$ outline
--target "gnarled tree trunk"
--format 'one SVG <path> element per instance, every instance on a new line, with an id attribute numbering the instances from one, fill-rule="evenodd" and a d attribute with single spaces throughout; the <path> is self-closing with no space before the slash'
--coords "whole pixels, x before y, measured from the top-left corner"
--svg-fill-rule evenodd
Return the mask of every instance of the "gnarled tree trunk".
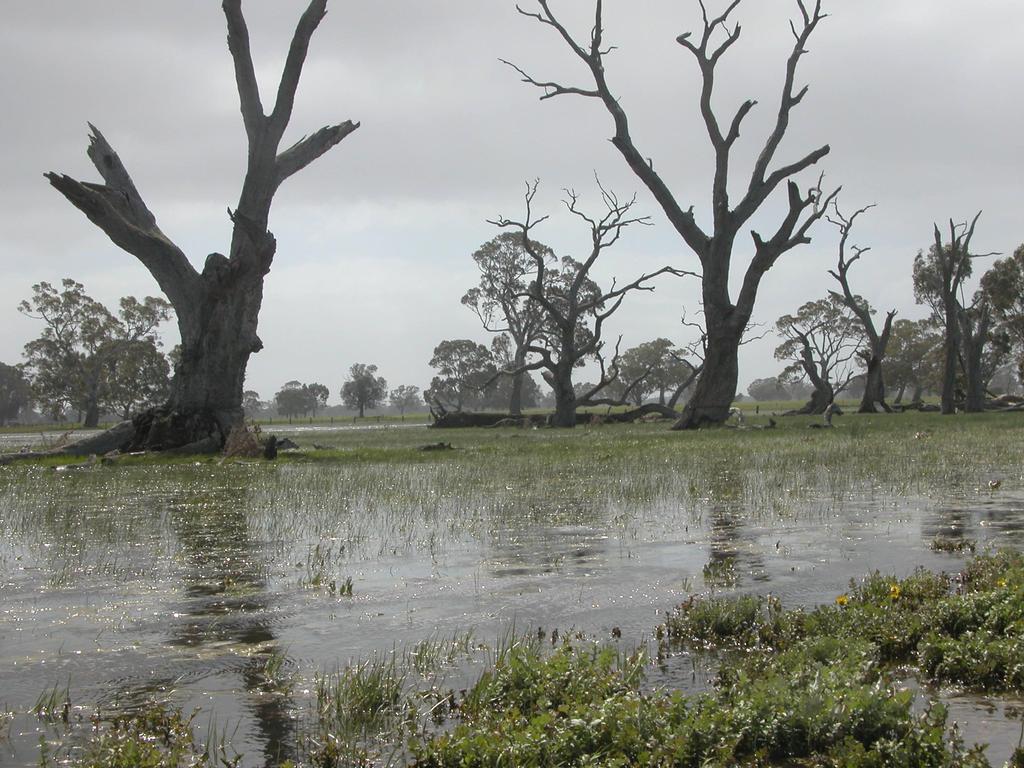
<path id="1" fill-rule="evenodd" d="M 866 368 L 865 389 L 858 413 L 876 413 L 879 407 L 887 413 L 891 413 L 892 409 L 887 403 L 885 397 L 885 387 L 882 372 L 881 358 L 876 355 L 868 355 L 866 362 Z M 900 395 L 902 396 L 902 389 Z"/>
<path id="2" fill-rule="evenodd" d="M 181 250 L 161 231 L 117 154 L 93 125 L 88 153 L 105 184 L 79 182 L 64 174 L 48 173 L 49 182 L 109 236 L 114 243 L 138 258 L 150 270 L 176 311 L 181 338 L 181 359 L 173 378 L 171 394 L 166 405 L 135 417 L 135 434 L 120 447 L 154 449 L 219 450 L 233 426 L 241 422 L 243 382 L 249 356 L 263 347 L 256 331 L 265 278 L 276 252 L 276 242 L 267 225 L 273 196 L 283 181 L 317 159 L 359 126 L 351 121 L 321 129 L 280 152 L 280 143 L 291 116 L 295 93 L 311 37 L 326 13 L 326 0 L 312 0 L 298 22 L 288 53 L 272 113 L 265 114 L 255 74 L 240 0 L 224 0 L 223 5 L 243 120 L 248 140 L 248 166 L 236 211 L 228 211 L 234 226 L 229 255 L 210 253 L 200 274 Z"/>
<path id="3" fill-rule="evenodd" d="M 574 428 L 576 423 L 577 396 L 572 380 L 572 365 L 555 365 L 555 371 L 545 371 L 544 377 L 553 391 L 555 399 L 555 408 L 549 422 L 552 427 Z"/>
<path id="4" fill-rule="evenodd" d="M 959 321 L 958 314 L 959 306 L 955 295 L 951 291 L 944 299 L 944 314 L 943 363 L 941 385 L 940 409 L 942 414 L 948 415 L 956 413 L 956 378 L 960 346 Z"/>
<path id="5" fill-rule="evenodd" d="M 523 347 L 518 347 L 514 359 L 514 367 L 515 371 L 512 375 L 509 409 L 510 415 L 514 417 L 520 416 L 522 412 L 523 377 L 528 374 L 521 369 L 525 366 L 526 360 L 526 355 Z"/>
<path id="6" fill-rule="evenodd" d="M 727 326 L 725 330 L 713 333 L 709 323 L 705 358 L 696 382 L 693 393 L 685 405 L 682 415 L 672 426 L 673 430 L 692 429 L 723 423 L 727 419 L 737 390 L 738 378 L 738 352 L 743 330 Z"/>
<path id="7" fill-rule="evenodd" d="M 985 400 L 985 383 L 982 373 L 982 359 L 991 323 L 991 311 L 986 303 L 974 311 L 961 310 L 959 314 L 963 352 L 963 361 L 966 384 L 966 395 L 964 409 L 968 412 L 980 412 L 984 410 Z"/>
<path id="8" fill-rule="evenodd" d="M 866 365 L 865 389 L 858 413 L 876 413 L 879 408 L 890 414 L 892 409 L 885 400 L 885 389 L 882 364 L 886 354 L 896 310 L 888 311 L 881 333 L 876 328 L 870 307 L 864 299 L 854 294 L 849 284 L 848 273 L 851 266 L 871 248 L 852 246 L 853 256 L 847 254 L 848 241 L 856 219 L 875 206 L 870 205 L 856 211 L 847 218 L 841 213 L 837 201 L 834 205 L 836 218 L 829 220 L 839 228 L 841 236 L 839 247 L 837 269 L 829 272 L 842 286 L 842 294 L 832 293 L 836 298 L 840 299 L 857 318 L 863 329 L 868 345 L 860 354 Z"/>

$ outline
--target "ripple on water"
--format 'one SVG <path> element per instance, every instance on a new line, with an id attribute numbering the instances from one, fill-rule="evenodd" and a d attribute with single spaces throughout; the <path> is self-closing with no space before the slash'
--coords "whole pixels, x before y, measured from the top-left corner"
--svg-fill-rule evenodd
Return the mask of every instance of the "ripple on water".
<path id="1" fill-rule="evenodd" d="M 1024 495 L 1007 481 L 999 495 L 957 489 L 952 501 L 876 487 L 817 487 L 780 496 L 761 479 L 735 472 L 719 499 L 700 478 L 664 477 L 640 489 L 596 474 L 549 503 L 544 490 L 520 479 L 501 480 L 483 492 L 469 470 L 349 466 L 203 467 L 129 467 L 66 478 L 25 471 L 26 484 L 0 483 L 0 661 L 5 673 L 0 704 L 25 711 L 45 688 L 70 683 L 76 707 L 137 707 L 151 699 L 216 707 L 218 720 L 237 727 L 237 747 L 256 756 L 285 739 L 302 696 L 289 702 L 268 698 L 258 670 L 269 654 L 284 654 L 301 679 L 357 658 L 472 628 L 478 638 L 491 642 L 513 626 L 522 631 L 578 630 L 625 646 L 644 641 L 667 611 L 694 591 L 774 593 L 790 608 L 829 602 L 853 579 L 877 569 L 905 575 L 918 566 L 947 571 L 961 566 L 963 556 L 930 550 L 931 540 L 941 534 L 985 542 L 1024 542 Z M 1017 742 L 1009 704 L 997 701 L 988 712 L 978 700 L 949 699 L 969 738 Z M 708 665 L 682 654 L 652 672 L 652 682 L 698 690 L 707 684 Z M 11 765 L 35 764 L 38 724 L 20 717 L 11 728 L 20 750 Z M 336 592 L 348 577 L 354 585 L 351 598 Z"/>

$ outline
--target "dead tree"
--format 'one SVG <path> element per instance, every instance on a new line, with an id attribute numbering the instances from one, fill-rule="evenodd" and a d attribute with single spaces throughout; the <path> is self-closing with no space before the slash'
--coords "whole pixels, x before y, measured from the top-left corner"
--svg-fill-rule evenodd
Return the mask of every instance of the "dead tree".
<path id="1" fill-rule="evenodd" d="M 934 242 L 927 255 L 919 253 L 914 262 L 914 289 L 918 301 L 930 304 L 935 314 L 942 319 L 944 330 L 940 409 L 943 414 L 955 414 L 957 405 L 956 388 L 957 368 L 961 363 L 960 359 L 964 303 L 961 297 L 965 280 L 972 274 L 972 260 L 995 254 L 972 254 L 969 249 L 981 211 L 970 222 L 959 223 L 949 220 L 949 243 L 943 243 L 942 233 L 936 223 L 933 228 Z"/>
<path id="2" fill-rule="evenodd" d="M 640 150 L 632 137 L 625 109 L 606 79 L 605 56 L 614 48 L 605 44 L 601 0 L 596 0 L 594 24 L 588 41 L 582 43 L 555 17 L 548 0 L 536 0 L 540 10 L 532 13 L 517 6 L 520 13 L 554 30 L 588 69 L 594 87 L 580 87 L 536 79 L 517 66 L 506 62 L 520 73 L 524 82 L 543 89 L 542 99 L 571 94 L 601 100 L 616 126 L 612 143 L 659 203 L 670 223 L 699 260 L 702 270 L 702 289 L 707 331 L 707 354 L 694 393 L 673 429 L 686 429 L 725 422 L 736 393 L 738 378 L 738 349 L 751 316 L 761 279 L 783 254 L 801 244 L 809 243 L 808 230 L 823 214 L 838 190 L 822 200 L 820 185 L 804 194 L 792 178 L 814 165 L 831 151 L 827 145 L 770 171 L 790 122 L 791 112 L 804 98 L 809 88 L 796 86 L 796 71 L 812 34 L 825 16 L 820 1 L 796 0 L 801 17 L 790 25 L 795 41 L 787 61 L 778 114 L 755 162 L 741 199 L 735 205 L 729 200 L 731 152 L 740 136 L 741 124 L 757 102 L 744 100 L 724 128 L 712 106 L 717 64 L 740 37 L 741 25 L 730 26 L 730 17 L 742 0 L 731 0 L 722 15 L 711 18 L 702 0 L 703 28 L 697 40 L 688 32 L 675 39 L 695 57 L 703 81 L 698 105 L 715 157 L 715 170 L 711 193 L 713 224 L 710 233 L 697 223 L 692 206 L 681 206 L 647 154 Z M 731 264 L 736 238 L 745 225 L 784 181 L 788 191 L 788 210 L 775 233 L 767 238 L 752 231 L 753 249 L 735 300 L 730 289 Z"/>
<path id="3" fill-rule="evenodd" d="M 851 291 L 848 276 L 849 268 L 869 251 L 869 247 L 851 246 L 852 256 L 847 253 L 848 240 L 856 219 L 875 205 L 866 206 L 852 213 L 847 219 L 841 212 L 835 200 L 833 206 L 835 217 L 828 218 L 840 231 L 837 268 L 828 272 L 841 285 L 842 293 L 830 291 L 833 298 L 843 303 L 861 324 L 867 344 L 858 353 L 866 368 L 865 389 L 858 413 L 874 413 L 880 408 L 889 414 L 893 411 L 885 399 L 885 389 L 882 363 L 885 358 L 896 310 L 888 311 L 880 333 L 877 328 L 872 317 L 873 311 L 865 300 Z"/>
<path id="4" fill-rule="evenodd" d="M 993 318 L 989 302 L 981 296 L 969 307 L 960 309 L 958 313 L 959 330 L 962 353 L 961 364 L 964 372 L 965 390 L 964 411 L 969 412 L 982 412 L 985 406 L 985 386 L 988 380 L 983 371 L 983 360 L 985 348 L 990 343 L 990 332 Z"/>
<path id="5" fill-rule="evenodd" d="M 686 366 L 689 370 L 687 377 L 678 385 L 666 404 L 674 410 L 683 394 L 690 389 L 702 372 L 707 354 L 707 331 L 702 323 L 687 320 L 685 314 L 681 320 L 682 326 L 694 329 L 698 332 L 698 338 L 690 343 L 685 347 L 684 352 L 698 361 L 696 365 L 689 360 L 681 356 L 676 356 L 677 361 Z M 751 328 L 757 327 L 757 324 L 750 324 L 740 341 L 740 346 L 762 339 L 768 334 L 767 330 L 755 335 L 750 334 Z"/>
<path id="6" fill-rule="evenodd" d="M 591 217 L 579 209 L 577 193 L 567 189 L 565 204 L 569 212 L 586 223 L 591 233 L 590 252 L 582 262 L 563 257 L 561 271 L 553 276 L 547 274 L 549 267 L 547 255 L 532 238 L 532 230 L 549 217 L 533 218 L 532 205 L 538 183 L 527 184 L 525 219 L 521 222 L 500 217 L 489 222 L 503 229 L 519 230 L 524 249 L 533 260 L 535 267 L 526 297 L 543 308 L 544 320 L 539 340 L 527 346 L 527 352 L 538 356 L 537 360 L 507 374 L 539 370 L 555 394 L 555 411 L 551 420 L 552 426 L 573 427 L 576 423 L 576 409 L 582 405 L 624 403 L 632 387 L 628 385 L 621 399 L 600 399 L 597 394 L 617 378 L 618 344 L 610 366 L 606 366 L 602 352 L 604 323 L 620 307 L 625 296 L 632 291 L 653 291 L 649 281 L 662 274 L 684 275 L 688 273 L 667 266 L 643 275 L 629 284 L 604 291 L 589 277 L 590 271 L 602 253 L 617 242 L 626 227 L 636 224 L 647 224 L 647 217 L 630 217 L 635 198 L 625 203 L 598 184 L 606 211 L 601 218 Z M 597 383 L 585 392 L 577 393 L 572 382 L 573 370 L 589 358 L 596 358 L 601 374 Z"/>
<path id="7" fill-rule="evenodd" d="M 854 372 L 850 363 L 862 343 L 861 328 L 849 314 L 841 298 L 833 294 L 829 298 L 805 303 L 796 314 L 779 317 L 775 327 L 784 340 L 775 351 L 775 359 L 792 361 L 784 373 L 798 378 L 805 376 L 814 388 L 809 402 L 796 412 L 806 414 L 822 414 L 853 378 Z"/>
<path id="8" fill-rule="evenodd" d="M 276 251 L 276 242 L 267 225 L 273 196 L 283 182 L 328 151 L 359 127 L 351 121 L 324 127 L 282 151 L 279 146 L 292 113 L 295 94 L 311 38 L 326 13 L 326 0 L 312 0 L 299 20 L 285 62 L 273 110 L 266 115 L 258 87 L 241 0 L 224 0 L 223 9 L 248 147 L 248 166 L 236 210 L 227 210 L 233 226 L 229 255 L 210 253 L 201 272 L 197 271 L 180 248 L 160 229 L 121 160 L 99 130 L 92 126 L 88 154 L 104 183 L 79 182 L 64 174 L 46 173 L 49 182 L 120 247 L 134 256 L 149 270 L 175 309 L 181 337 L 181 357 L 175 371 L 170 398 L 165 406 L 137 417 L 129 447 L 158 449 L 181 448 L 197 451 L 219 450 L 233 426 L 241 421 L 243 384 L 248 357 L 263 347 L 256 330 L 265 279 Z"/>

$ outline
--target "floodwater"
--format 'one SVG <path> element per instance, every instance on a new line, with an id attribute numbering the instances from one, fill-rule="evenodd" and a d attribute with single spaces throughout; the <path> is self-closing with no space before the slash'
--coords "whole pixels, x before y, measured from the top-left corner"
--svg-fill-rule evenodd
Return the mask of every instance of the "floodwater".
<path id="1" fill-rule="evenodd" d="M 777 594 L 787 608 L 829 602 L 854 579 L 876 569 L 902 576 L 917 568 L 956 570 L 964 557 L 930 549 L 935 538 L 1024 547 L 1024 487 L 1019 468 L 986 468 L 1004 480 L 997 491 L 981 476 L 976 483 L 901 487 L 824 477 L 816 484 L 772 489 L 756 471 L 729 471 L 713 486 L 661 470 L 662 481 L 638 488 L 623 476 L 574 476 L 556 489 L 511 466 L 506 477 L 480 476 L 474 462 L 444 461 L 397 465 L 212 463 L 167 467 L 118 466 L 60 471 L 37 467 L 8 467 L 0 476 L 0 710 L 18 713 L 0 736 L 0 767 L 37 765 L 40 737 L 55 738 L 61 727 L 25 714 L 44 691 L 69 687 L 72 719 L 157 699 L 202 712 L 243 756 L 242 765 L 273 765 L 287 750 L 310 686 L 298 684 L 289 695 L 267 695 L 262 672 L 272 654 L 283 654 L 299 679 L 430 638 L 472 629 L 485 642 L 510 630 L 575 630 L 628 647 L 645 641 L 667 611 L 693 592 L 738 590 Z M 1021 735 L 1020 702 L 932 691 L 947 701 L 968 742 L 989 741 L 991 761 L 1001 766 Z M 692 676 L 690 662 L 653 672 L 653 684 L 679 682 Z M 353 596 L 338 594 L 349 578 Z"/>

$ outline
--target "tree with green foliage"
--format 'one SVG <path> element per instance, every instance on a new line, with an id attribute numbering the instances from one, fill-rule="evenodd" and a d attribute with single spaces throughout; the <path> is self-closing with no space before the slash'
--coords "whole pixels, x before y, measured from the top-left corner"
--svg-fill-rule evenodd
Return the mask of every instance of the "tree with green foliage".
<path id="1" fill-rule="evenodd" d="M 30 385 L 21 368 L 0 362 L 0 426 L 4 426 L 17 419 L 21 411 L 30 404 L 32 395 Z"/>
<path id="2" fill-rule="evenodd" d="M 668 393 L 673 392 L 692 378 L 693 366 L 686 361 L 684 351 L 675 347 L 669 339 L 658 338 L 627 350 L 621 356 L 619 363 L 619 378 L 612 390 L 624 390 L 629 382 L 636 382 L 629 393 L 629 399 L 637 406 L 641 405 L 649 395 L 657 394 L 661 405 L 666 405 Z"/>
<path id="3" fill-rule="evenodd" d="M 747 390 L 750 397 L 755 400 L 760 401 L 782 401 L 790 399 L 790 393 L 780 376 L 770 377 L 753 380 Z"/>
<path id="4" fill-rule="evenodd" d="M 420 388 L 413 385 L 401 385 L 390 391 L 389 396 L 389 403 L 393 409 L 397 409 L 403 420 L 406 411 L 417 407 L 422 402 Z"/>
<path id="5" fill-rule="evenodd" d="M 357 363 L 350 366 L 349 379 L 345 381 L 341 388 L 340 395 L 345 406 L 353 410 L 358 410 L 360 418 L 364 417 L 366 409 L 376 409 L 388 395 L 387 383 L 385 379 L 376 375 L 378 369 L 376 365 Z"/>
<path id="6" fill-rule="evenodd" d="M 537 408 L 541 397 L 539 384 L 528 371 L 518 376 L 511 376 L 503 373 L 516 370 L 516 356 L 512 341 L 507 334 L 498 334 L 492 341 L 490 348 L 492 359 L 500 375 L 483 390 L 482 407 L 491 410 L 502 410 L 509 408 L 510 415 L 520 415 L 523 408 Z M 513 413 L 510 406 L 514 398 L 519 403 L 519 414 Z"/>
<path id="7" fill-rule="evenodd" d="M 863 330 L 839 296 L 832 296 L 806 303 L 800 307 L 795 315 L 784 315 L 776 321 L 776 330 L 784 339 L 775 351 L 776 359 L 791 362 L 784 374 L 807 379 L 814 388 L 809 401 L 799 412 L 813 414 L 823 413 L 854 376 L 855 372 L 852 361 L 863 341 Z"/>
<path id="8" fill-rule="evenodd" d="M 329 389 L 325 385 L 314 382 L 306 385 L 307 390 L 311 397 L 311 413 L 314 417 L 318 410 L 326 406 L 329 395 Z"/>
<path id="9" fill-rule="evenodd" d="M 926 391 L 940 391 L 941 381 L 943 337 L 934 318 L 930 317 L 913 321 L 905 319 L 894 321 L 887 358 L 887 379 L 896 392 L 894 404 L 902 404 L 906 389 L 911 389 L 911 403 L 919 403 Z"/>
<path id="10" fill-rule="evenodd" d="M 158 325 L 170 318 L 171 306 L 162 299 L 147 296 L 141 303 L 133 297 L 122 297 L 118 314 L 114 315 L 102 304 L 86 294 L 83 285 L 71 279 L 63 279 L 60 291 L 46 281 L 34 285 L 31 299 L 22 301 L 18 308 L 21 313 L 44 323 L 42 335 L 25 345 L 26 369 L 30 372 L 35 400 L 52 415 L 61 414 L 69 405 L 84 414 L 83 426 L 95 427 L 104 408 L 123 412 L 125 408 L 150 405 L 165 396 L 166 386 L 158 379 L 169 370 L 159 350 Z"/>
<path id="11" fill-rule="evenodd" d="M 941 413 L 954 414 L 959 400 L 957 380 L 958 370 L 962 371 L 966 379 L 964 397 L 966 411 L 980 411 L 983 406 L 983 389 L 981 361 L 989 335 L 991 312 L 985 292 L 977 292 L 971 305 L 967 305 L 963 297 L 965 282 L 973 273 L 973 260 L 994 254 L 971 254 L 971 244 L 980 212 L 969 222 L 957 223 L 950 219 L 948 241 L 943 243 L 943 235 L 938 225 L 934 225 L 934 241 L 927 253 L 920 251 L 914 260 L 913 275 L 915 297 L 918 303 L 929 305 L 944 331 L 943 360 L 941 383 Z"/>
<path id="12" fill-rule="evenodd" d="M 1019 375 L 1024 379 L 1024 245 L 1020 245 L 1011 256 L 1003 259 L 997 259 L 990 269 L 981 277 L 981 288 L 987 297 L 998 326 L 1008 335 L 1016 354 Z"/>
<path id="13" fill-rule="evenodd" d="M 488 386 L 492 386 L 498 374 L 491 352 L 483 345 L 468 339 L 442 340 L 434 349 L 429 365 L 438 371 L 424 395 L 424 400 L 432 407 L 439 407 L 442 411 L 451 409 L 461 411 L 468 406 L 476 405 L 482 400 L 484 391 Z"/>
<path id="14" fill-rule="evenodd" d="M 279 414 L 289 418 L 300 416 L 315 415 L 318 409 L 325 405 L 330 392 L 324 385 L 316 383 L 304 384 L 296 380 L 291 380 L 283 385 L 281 390 L 276 393 L 274 400 Z"/>
<path id="15" fill-rule="evenodd" d="M 513 232 L 503 232 L 480 247 L 472 256 L 480 272 L 480 283 L 463 295 L 461 302 L 475 313 L 487 331 L 498 334 L 498 339 L 505 338 L 511 347 L 508 363 L 501 366 L 502 370 L 512 371 L 508 410 L 511 415 L 517 416 L 521 413 L 526 360 L 528 347 L 540 339 L 544 321 L 542 306 L 530 296 L 531 284 L 536 268 L 534 257 L 524 246 L 521 235 Z M 557 261 L 550 247 L 533 241 L 530 249 L 550 265 Z"/>
<path id="16" fill-rule="evenodd" d="M 128 420 L 134 414 L 165 401 L 170 391 L 170 365 L 166 356 L 160 352 L 156 345 L 146 340 L 124 341 L 111 364 L 109 382 L 105 399 L 106 405 L 119 414 L 123 420 Z"/>
<path id="17" fill-rule="evenodd" d="M 250 419 L 254 418 L 267 408 L 268 404 L 262 400 L 259 393 L 253 390 L 247 390 L 243 392 L 243 409 L 246 417 Z"/>

